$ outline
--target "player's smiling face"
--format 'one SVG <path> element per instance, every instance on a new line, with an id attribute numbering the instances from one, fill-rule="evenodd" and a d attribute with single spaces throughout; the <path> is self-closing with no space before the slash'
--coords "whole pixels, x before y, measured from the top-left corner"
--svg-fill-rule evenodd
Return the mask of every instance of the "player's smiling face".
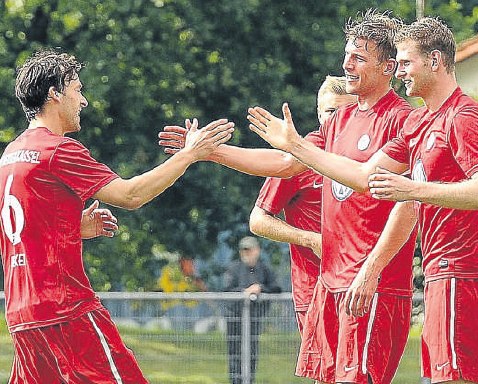
<path id="1" fill-rule="evenodd" d="M 431 74 L 431 61 L 426 55 L 420 52 L 416 43 L 410 40 L 405 41 L 397 44 L 397 61 L 398 65 L 396 73 L 396 77 L 404 83 L 407 96 L 413 96 L 426 97 L 431 88 L 431 84 L 433 81 Z"/>
<path id="2" fill-rule="evenodd" d="M 345 55 L 343 63 L 343 68 L 345 72 L 346 80 L 346 87 L 347 93 L 362 96 L 366 96 L 376 88 L 376 84 L 381 81 L 383 70 L 377 56 L 378 54 L 375 42 L 360 38 L 355 39 L 349 39 L 345 48 Z"/>

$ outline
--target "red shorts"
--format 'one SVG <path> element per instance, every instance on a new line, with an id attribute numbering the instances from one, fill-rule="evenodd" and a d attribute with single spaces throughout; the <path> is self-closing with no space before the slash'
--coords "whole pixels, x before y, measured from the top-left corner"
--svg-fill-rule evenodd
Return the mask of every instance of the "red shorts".
<path id="1" fill-rule="evenodd" d="M 368 384 L 370 376 L 373 383 L 382 384 L 391 383 L 397 369 L 407 341 L 409 332 L 412 302 L 411 298 L 382 294 L 375 294 L 369 313 L 362 317 L 348 316 L 345 312 L 345 292 L 333 294 L 328 291 L 319 280 L 316 286 L 313 300 L 308 312 L 295 375 L 306 377 L 327 383 L 345 382 L 361 384 Z"/>
<path id="2" fill-rule="evenodd" d="M 425 306 L 425 316 L 422 337 L 422 376 L 430 378 L 432 383 L 462 379 L 467 381 L 478 382 L 478 339 L 477 335 L 478 325 L 478 280 L 471 279 L 448 278 L 431 281 L 426 283 L 424 292 Z"/>
<path id="3" fill-rule="evenodd" d="M 15 350 L 10 384 L 44 383 L 55 384 L 67 383 L 72 384 L 94 384 L 129 383 L 134 384 L 147 383 L 132 353 L 123 343 L 117 330 L 106 309 L 102 308 L 85 314 L 80 317 L 70 321 L 52 326 L 11 333 Z"/>

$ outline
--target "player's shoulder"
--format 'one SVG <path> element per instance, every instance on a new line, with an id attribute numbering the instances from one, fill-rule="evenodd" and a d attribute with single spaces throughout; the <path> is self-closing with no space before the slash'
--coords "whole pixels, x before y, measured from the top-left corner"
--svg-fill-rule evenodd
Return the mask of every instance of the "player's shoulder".
<path id="1" fill-rule="evenodd" d="M 84 147 L 84 146 L 79 140 L 69 137 L 65 136 L 64 135 L 60 141 L 61 146 L 62 145 L 67 145 L 80 147 Z"/>
<path id="2" fill-rule="evenodd" d="M 393 90 L 391 90 L 387 95 L 387 97 L 385 101 L 385 104 L 387 104 L 388 110 L 393 113 L 410 113 L 413 109 L 409 102 L 399 95 Z"/>
<path id="3" fill-rule="evenodd" d="M 354 102 L 352 103 L 346 104 L 338 107 L 336 111 L 335 110 L 335 114 L 342 115 L 348 115 L 350 114 L 358 108 L 358 102 Z"/>
<path id="4" fill-rule="evenodd" d="M 73 138 L 64 136 L 57 140 L 56 146 L 55 153 L 58 154 L 62 153 L 70 155 L 75 154 L 85 153 L 89 153 L 89 150 L 79 141 Z"/>
<path id="5" fill-rule="evenodd" d="M 321 134 L 319 130 L 315 130 L 305 134 L 307 135 L 303 138 L 306 140 L 312 142 L 314 142 L 320 138 Z"/>
<path id="6" fill-rule="evenodd" d="M 450 108 L 448 108 L 451 114 L 455 115 L 461 115 L 462 118 L 476 118 L 478 115 L 478 102 L 474 99 L 468 95 L 462 92 L 460 88 L 457 89 L 450 98 Z"/>
<path id="7" fill-rule="evenodd" d="M 34 142 L 39 145 L 50 147 L 56 147 L 64 145 L 78 147 L 83 147 L 83 145 L 77 140 L 73 138 L 66 136 L 59 135 L 52 132 L 47 128 L 43 127 L 36 128 L 30 129 L 25 130 L 23 134 L 18 137 L 26 141 L 30 142 Z"/>

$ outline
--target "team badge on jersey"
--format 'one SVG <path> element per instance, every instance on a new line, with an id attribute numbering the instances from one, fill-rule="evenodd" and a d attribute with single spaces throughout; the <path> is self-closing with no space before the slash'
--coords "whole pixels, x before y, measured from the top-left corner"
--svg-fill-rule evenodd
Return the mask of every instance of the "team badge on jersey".
<path id="1" fill-rule="evenodd" d="M 413 166 L 412 178 L 413 180 L 422 182 L 426 182 L 427 180 L 423 164 L 422 160 L 421 159 L 416 162 L 414 168 Z"/>
<path id="2" fill-rule="evenodd" d="M 350 188 L 339 183 L 334 180 L 332 180 L 332 192 L 334 197 L 339 201 L 343 201 L 350 197 L 354 190 Z"/>
<path id="3" fill-rule="evenodd" d="M 369 147 L 371 140 L 370 136 L 367 134 L 365 134 L 361 136 L 357 144 L 357 148 L 362 151 L 366 150 Z"/>

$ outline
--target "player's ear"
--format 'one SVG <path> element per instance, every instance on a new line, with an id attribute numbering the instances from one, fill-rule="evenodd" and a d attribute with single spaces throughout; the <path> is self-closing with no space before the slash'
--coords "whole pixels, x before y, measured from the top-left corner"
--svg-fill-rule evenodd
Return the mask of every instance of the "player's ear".
<path id="1" fill-rule="evenodd" d="M 437 70 L 439 66 L 439 65 L 442 61 L 442 55 L 440 51 L 438 50 L 433 50 L 430 54 L 431 62 L 431 66 L 432 70 Z"/>
<path id="2" fill-rule="evenodd" d="M 51 86 L 48 91 L 48 98 L 51 99 L 58 99 L 60 97 L 60 93 L 58 91 L 55 87 Z"/>
<path id="3" fill-rule="evenodd" d="M 384 72 L 385 75 L 389 75 L 393 76 L 397 67 L 397 63 L 395 59 L 391 58 L 390 58 L 386 61 L 385 65 Z"/>

